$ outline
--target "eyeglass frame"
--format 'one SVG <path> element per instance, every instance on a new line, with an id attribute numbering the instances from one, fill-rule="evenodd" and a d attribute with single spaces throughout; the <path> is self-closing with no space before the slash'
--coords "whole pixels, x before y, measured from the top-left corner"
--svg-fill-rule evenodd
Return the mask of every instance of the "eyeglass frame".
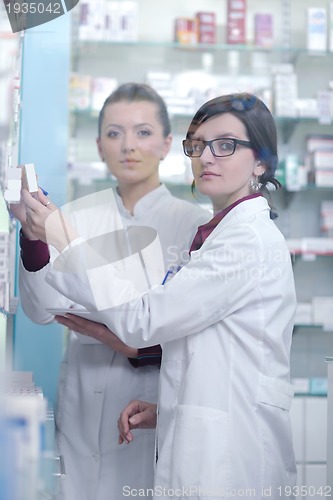
<path id="1" fill-rule="evenodd" d="M 184 139 L 182 142 L 183 150 L 184 154 L 190 158 L 200 158 L 202 155 L 206 147 L 209 146 L 210 150 L 213 155 L 214 156 L 219 158 L 231 156 L 235 153 L 237 145 L 241 145 L 248 148 L 253 149 L 253 144 L 249 141 L 245 141 L 237 139 L 224 137 L 225 138 L 217 138 L 213 140 L 206 141 L 197 139 L 198 142 L 200 142 L 204 144 L 204 146 L 200 155 L 196 156 L 190 155 L 186 152 L 185 145 L 186 142 L 196 140 L 196 139 Z M 219 155 L 215 154 L 212 145 L 213 142 L 218 141 L 222 141 L 220 140 L 232 141 L 234 147 L 232 152 L 224 155 Z"/>

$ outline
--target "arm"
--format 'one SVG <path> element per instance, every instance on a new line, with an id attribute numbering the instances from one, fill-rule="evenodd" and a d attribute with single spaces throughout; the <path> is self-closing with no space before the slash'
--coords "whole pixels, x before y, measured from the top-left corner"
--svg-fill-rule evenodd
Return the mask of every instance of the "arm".
<path id="1" fill-rule="evenodd" d="M 121 444 L 125 442 L 128 444 L 135 438 L 129 430 L 141 428 L 144 429 L 156 427 L 157 419 L 157 405 L 153 403 L 149 403 L 144 401 L 135 400 L 130 402 L 123 410 L 118 420 L 119 438 L 118 442 Z"/>
<path id="2" fill-rule="evenodd" d="M 250 300 L 252 290 L 257 286 L 259 274 L 263 264 L 260 244 L 257 235 L 249 224 L 237 224 L 226 229 L 207 244 L 204 251 L 194 252 L 190 261 L 171 281 L 162 286 L 158 286 L 139 296 L 130 281 L 122 278 L 115 266 L 110 265 L 84 271 L 84 258 L 80 256 L 80 251 L 85 249 L 76 247 L 75 261 L 83 264 L 75 273 L 61 272 L 51 268 L 46 279 L 57 289 L 99 316 L 99 320 L 118 335 L 126 344 L 135 347 L 149 346 L 179 339 L 185 336 L 198 333 L 232 313 Z M 67 256 L 65 251 L 61 256 L 66 263 Z"/>
<path id="3" fill-rule="evenodd" d="M 78 316 L 74 314 L 68 314 L 65 316 L 55 316 L 55 320 L 59 323 L 74 331 L 94 338 L 100 342 L 112 348 L 116 352 L 128 358 L 131 365 L 136 368 L 147 365 L 151 365 L 153 364 L 160 365 L 162 351 L 160 345 L 152 347 L 140 349 L 132 348 L 127 346 L 111 331 L 104 325 Z"/>
<path id="4" fill-rule="evenodd" d="M 44 324 L 51 323 L 55 317 L 44 310 L 47 307 L 68 307 L 73 303 L 60 294 L 52 287 L 46 283 L 45 278 L 48 268 L 50 260 L 50 253 L 48 245 L 36 237 L 29 227 L 27 221 L 27 217 L 25 204 L 21 194 L 21 201 L 17 204 L 11 204 L 9 208 L 13 216 L 20 222 L 21 226 L 19 242 L 21 251 L 20 254 L 21 258 L 19 262 L 19 278 L 20 300 L 25 314 L 33 321 L 37 323 Z M 48 199 L 39 189 L 39 195 L 41 202 L 34 200 L 39 205 L 48 203 Z M 47 206 L 42 207 L 48 211 Z"/>
<path id="5" fill-rule="evenodd" d="M 81 239 L 76 240 L 63 251 L 58 245 L 57 219 L 50 229 L 55 238 L 55 245 L 61 253 L 48 273 L 46 279 L 60 293 L 98 315 L 98 322 L 104 324 L 112 331 L 127 345 L 134 347 L 147 347 L 175 340 L 200 332 L 231 314 L 240 307 L 245 307 L 251 299 L 251 293 L 258 284 L 259 275 L 263 270 L 263 259 L 261 241 L 251 224 L 238 222 L 224 226 L 223 235 L 219 232 L 205 244 L 200 251 L 192 254 L 191 261 L 170 282 L 163 286 L 156 286 L 145 293 L 145 288 L 133 286 L 133 274 L 137 284 L 146 271 L 151 269 L 155 275 L 159 258 L 153 245 L 140 253 L 148 267 L 144 269 L 136 254 L 111 264 L 94 250 L 88 243 Z M 31 208 L 32 232 L 36 235 L 38 228 L 45 233 L 43 223 L 43 211 L 36 200 L 28 196 L 27 203 Z"/>
<path id="6" fill-rule="evenodd" d="M 130 358 L 135 358 L 138 354 L 138 349 L 132 348 L 127 346 L 111 331 L 104 325 L 78 316 L 74 314 L 68 314 L 65 316 L 55 316 L 56 321 L 74 331 L 94 338 L 100 342 L 112 348 L 116 352 Z"/>

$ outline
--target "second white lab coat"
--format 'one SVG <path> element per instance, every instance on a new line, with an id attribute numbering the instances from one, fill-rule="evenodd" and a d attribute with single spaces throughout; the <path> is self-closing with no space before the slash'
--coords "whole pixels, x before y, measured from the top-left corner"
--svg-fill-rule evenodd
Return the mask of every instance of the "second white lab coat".
<path id="1" fill-rule="evenodd" d="M 283 237 L 269 216 L 267 200 L 261 197 L 245 201 L 233 208 L 217 226 L 198 251 L 192 252 L 191 261 L 164 287 L 159 286 L 124 306 L 96 312 L 92 270 L 68 274 L 50 268 L 47 279 L 50 284 L 89 309 L 131 346 L 153 345 L 158 342 L 164 344 L 160 382 L 158 425 L 158 460 L 156 465 L 155 498 L 208 498 L 251 497 L 257 500 L 269 497 L 291 499 L 284 487 L 295 485 L 296 473 L 289 414 L 293 393 L 289 380 L 291 343 L 296 301 L 290 255 Z M 131 289 L 131 283 L 118 277 L 117 269 L 108 266 L 108 275 L 100 285 L 111 306 L 120 289 Z M 61 256 L 65 261 L 71 251 L 67 249 Z"/>
<path id="2" fill-rule="evenodd" d="M 60 371 L 56 417 L 58 451 L 64 458 L 66 475 L 60 482 L 59 500 L 112 500 L 122 498 L 123 487 L 148 488 L 153 486 L 153 475 L 155 431 L 150 429 L 138 432 L 133 446 L 119 446 L 118 440 L 117 420 L 122 409 L 132 399 L 141 399 L 156 402 L 159 370 L 156 365 L 134 368 L 124 356 L 114 352 L 111 348 L 85 336 L 72 332 Z M 166 267 L 178 265 L 188 260 L 188 249 L 198 226 L 212 218 L 210 213 L 193 204 L 172 196 L 165 186 L 162 185 L 139 200 L 135 207 L 133 217 L 124 207 L 120 197 L 115 195 L 120 215 L 120 222 L 125 226 L 149 226 L 157 230 L 163 251 L 163 259 Z M 53 316 L 47 312 L 46 308 L 77 308 L 78 304 L 59 293 L 44 280 L 51 264 L 36 272 L 27 272 L 20 262 L 20 290 L 22 306 L 29 318 L 38 323 L 47 323 L 53 320 Z M 92 238 L 110 230 L 110 220 L 118 219 L 107 200 L 97 205 L 90 203 L 91 207 L 72 213 L 71 218 L 82 237 Z M 97 193 L 97 202 L 103 196 L 109 197 L 107 193 Z M 52 262 L 58 253 L 52 252 Z"/>

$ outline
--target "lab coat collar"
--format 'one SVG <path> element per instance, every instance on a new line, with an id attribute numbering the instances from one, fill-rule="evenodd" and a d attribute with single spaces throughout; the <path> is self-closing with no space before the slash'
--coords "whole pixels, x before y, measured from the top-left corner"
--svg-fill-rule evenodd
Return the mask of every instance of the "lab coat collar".
<path id="1" fill-rule="evenodd" d="M 255 193 L 242 198 L 233 203 L 221 211 L 216 214 L 209 222 L 198 227 L 198 230 L 194 238 L 190 250 L 190 254 L 194 250 L 198 250 L 206 239 L 212 232 L 215 228 L 221 221 L 221 220 L 225 218 L 227 214 L 237 206 L 245 201 L 262 196 L 261 193 Z"/>
<path id="2" fill-rule="evenodd" d="M 156 210 L 156 206 L 160 201 L 163 198 L 167 196 L 171 196 L 170 192 L 164 184 L 160 184 L 157 188 L 151 191 L 144 196 L 135 204 L 134 209 L 132 214 L 127 210 L 123 203 L 122 199 L 119 194 L 117 190 L 115 190 L 115 196 L 118 207 L 121 215 L 128 218 L 137 217 L 143 214 L 147 213 L 148 210 Z"/>
<path id="3" fill-rule="evenodd" d="M 208 234 L 203 242 L 208 241 L 212 238 L 217 234 L 224 230 L 229 223 L 235 224 L 235 219 L 240 223 L 245 220 L 249 220 L 252 216 L 260 212 L 267 212 L 267 218 L 270 219 L 270 208 L 266 199 L 264 196 L 258 196 L 260 197 L 249 198 L 243 201 L 232 208 L 215 226 L 209 235 Z M 191 252 L 191 258 L 193 258 L 195 253 Z M 201 250 L 202 246 L 198 250 L 198 256 Z"/>

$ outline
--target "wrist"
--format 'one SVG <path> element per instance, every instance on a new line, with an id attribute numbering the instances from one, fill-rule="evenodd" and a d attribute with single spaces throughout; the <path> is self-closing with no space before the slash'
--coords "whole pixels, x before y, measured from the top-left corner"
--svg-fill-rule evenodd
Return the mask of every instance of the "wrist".
<path id="1" fill-rule="evenodd" d="M 29 229 L 27 225 L 23 223 L 22 225 L 21 223 L 21 235 L 22 237 L 27 239 L 31 241 L 37 241 L 39 240 Z"/>
<path id="2" fill-rule="evenodd" d="M 126 346 L 125 353 L 124 353 L 126 357 L 131 359 L 136 358 L 137 358 L 139 353 L 138 349 L 129 347 L 130 346 Z"/>

